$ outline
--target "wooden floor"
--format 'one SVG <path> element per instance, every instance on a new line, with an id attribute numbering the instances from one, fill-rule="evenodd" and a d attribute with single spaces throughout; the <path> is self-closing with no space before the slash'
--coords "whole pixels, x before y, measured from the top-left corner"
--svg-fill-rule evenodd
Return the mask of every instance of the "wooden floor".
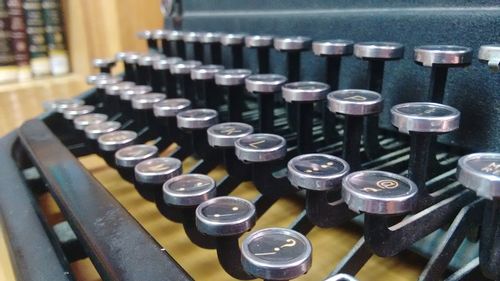
<path id="1" fill-rule="evenodd" d="M 122 180 L 116 171 L 110 168 L 98 156 L 81 157 L 81 161 L 93 174 L 142 225 L 196 280 L 233 280 L 220 268 L 214 250 L 204 250 L 192 245 L 188 240 L 181 225 L 173 223 L 162 217 L 153 204 L 141 198 L 131 184 Z M 73 96 L 75 92 L 81 91 L 86 88 L 81 77 L 68 76 L 54 80 L 38 81 L 23 90 L 9 91 L 8 85 L 0 87 L 0 105 L 4 108 L 0 112 L 0 132 L 3 134 L 16 127 L 24 120 L 37 115 L 42 111 L 42 100 Z M 313 242 L 313 265 L 309 273 L 298 280 L 323 280 L 341 258 L 345 255 L 361 235 L 353 228 L 327 229 L 316 228 L 307 236 Z M 422 261 L 411 254 L 406 253 L 394 258 L 385 259 L 373 258 L 357 276 L 362 281 L 390 281 L 416 280 L 423 265 Z M 282 199 L 259 220 L 254 230 L 272 226 L 287 227 L 299 213 L 302 207 L 300 203 L 288 199 Z M 72 264 L 72 269 L 79 280 L 101 280 L 89 260 L 87 259 Z M 14 280 L 10 262 L 5 243 L 0 236 L 0 280 Z M 62 220 L 62 216 L 50 196 L 46 195 L 39 199 L 52 224 Z M 249 199 L 253 198 L 257 193 L 251 184 L 243 184 L 232 194 Z M 210 174 L 217 180 L 226 173 L 220 168 Z M 193 164 L 194 159 L 187 159 L 184 164 L 187 167 Z M 39 95 L 29 95 L 34 91 L 30 87 L 35 87 Z"/>

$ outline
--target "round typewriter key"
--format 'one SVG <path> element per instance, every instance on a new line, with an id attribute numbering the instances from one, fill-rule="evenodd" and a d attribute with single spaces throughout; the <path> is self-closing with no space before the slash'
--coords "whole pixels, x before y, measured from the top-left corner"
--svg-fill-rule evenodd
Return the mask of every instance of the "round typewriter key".
<path id="1" fill-rule="evenodd" d="M 293 157 L 288 163 L 288 178 L 293 186 L 310 190 L 325 191 L 332 189 L 340 183 L 342 179 L 349 171 L 349 166 L 347 162 L 340 158 L 326 154 L 307 154 Z"/>
<path id="2" fill-rule="evenodd" d="M 179 63 L 171 65 L 170 69 L 170 73 L 175 77 L 175 82 L 177 86 L 178 91 L 175 93 L 179 92 L 181 97 L 183 97 L 193 101 L 195 97 L 193 91 L 192 86 L 192 82 L 190 76 L 191 70 L 197 67 L 202 65 L 201 61 L 193 60 L 189 60 L 187 61 L 183 61 Z"/>
<path id="3" fill-rule="evenodd" d="M 94 84 L 98 89 L 105 90 L 108 86 L 122 82 L 121 81 L 121 79 L 116 77 L 102 77 L 104 78 L 100 78 L 96 79 Z"/>
<path id="4" fill-rule="evenodd" d="M 199 32 L 186 32 L 183 34 L 183 38 L 184 42 L 190 43 L 199 42 L 200 38 L 200 36 L 203 34 Z"/>
<path id="5" fill-rule="evenodd" d="M 135 174 L 134 167 L 141 162 L 145 160 L 153 158 L 158 156 L 158 149 L 156 146 L 144 144 L 140 144 L 138 145 L 131 145 L 120 149 L 115 152 L 114 157 L 114 163 L 120 175 L 126 180 L 133 183 L 135 179 Z"/>
<path id="6" fill-rule="evenodd" d="M 87 114 L 76 117 L 73 121 L 74 125 L 77 130 L 84 130 L 88 125 L 101 123 L 107 121 L 108 117 L 104 114 L 96 113 L 89 113 L 91 114 Z"/>
<path id="7" fill-rule="evenodd" d="M 373 59 L 398 60 L 402 58 L 404 54 L 404 47 L 402 44 L 394 42 L 362 42 L 354 44 L 354 55 L 359 58 L 368 60 Z"/>
<path id="8" fill-rule="evenodd" d="M 143 39 L 145 40 L 154 38 L 153 37 L 154 32 L 151 30 L 145 30 L 143 31 L 137 32 L 137 34 L 136 34 L 139 39 Z"/>
<path id="9" fill-rule="evenodd" d="M 162 58 L 154 61 L 153 66 L 154 69 L 157 70 L 170 70 L 170 67 L 174 64 L 182 62 L 182 59 L 179 57 L 169 57 L 165 58 Z"/>
<path id="10" fill-rule="evenodd" d="M 155 116 L 160 117 L 174 117 L 179 113 L 183 111 L 187 110 L 191 108 L 191 103 L 192 102 L 187 99 L 181 98 L 175 98 L 171 99 L 165 99 L 154 104 L 153 107 L 154 112 Z"/>
<path id="11" fill-rule="evenodd" d="M 267 228 L 252 233 L 243 241 L 242 248 L 242 264 L 245 271 L 253 276 L 267 280 L 288 280 L 296 278 L 306 273 L 311 266 L 312 260 L 312 247 L 310 242 L 304 235 L 292 230 L 281 228 Z"/>
<path id="12" fill-rule="evenodd" d="M 119 96 L 123 90 L 130 89 L 137 85 L 133 82 L 128 81 L 124 81 L 119 83 L 111 85 L 107 87 L 106 88 L 106 94 L 112 96 Z"/>
<path id="13" fill-rule="evenodd" d="M 88 139 L 95 140 L 97 140 L 101 135 L 112 132 L 117 130 L 121 127 L 121 123 L 114 121 L 104 121 L 106 122 L 102 122 L 95 124 L 91 124 L 85 127 L 84 131 Z"/>
<path id="14" fill-rule="evenodd" d="M 296 82 L 284 84 L 282 87 L 282 93 L 283 97 L 286 102 L 298 102 L 317 101 L 325 99 L 327 93 L 330 88 L 327 84 L 319 82 L 311 81 L 302 81 L 300 82 Z"/>
<path id="15" fill-rule="evenodd" d="M 217 111 L 210 109 L 205 109 L 192 109 L 183 111 L 177 114 L 177 126 L 182 129 L 204 129 L 216 124 L 218 121 L 218 115 Z"/>
<path id="16" fill-rule="evenodd" d="M 221 44 L 226 46 L 243 45 L 244 43 L 245 36 L 247 36 L 247 34 L 239 33 L 229 33 L 221 35 L 220 40 L 220 42 Z"/>
<path id="17" fill-rule="evenodd" d="M 270 94 L 278 92 L 281 88 L 283 84 L 287 82 L 287 78 L 281 75 L 275 74 L 255 74 L 247 77 L 245 80 L 246 89 L 250 92 L 255 93 Z"/>
<path id="18" fill-rule="evenodd" d="M 231 236 L 241 234 L 251 229 L 255 225 L 256 215 L 255 206 L 247 200 L 241 198 L 229 196 L 223 196 L 211 199 L 200 204 L 196 210 L 196 225 L 199 231 L 211 236 Z"/>
<path id="19" fill-rule="evenodd" d="M 134 95 L 142 95 L 148 93 L 152 91 L 152 88 L 149 86 L 138 85 L 131 88 L 125 89 L 121 91 L 120 96 L 121 100 L 128 101 L 130 101 Z"/>
<path id="20" fill-rule="evenodd" d="M 216 182 L 210 177 L 203 174 L 187 174 L 174 177 L 170 179 L 163 184 L 163 198 L 165 203 L 177 206 L 196 206 L 207 200 L 216 196 Z"/>
<path id="21" fill-rule="evenodd" d="M 100 73 L 98 74 L 88 75 L 86 78 L 86 80 L 87 84 L 91 85 L 95 85 L 96 81 L 100 79 L 107 79 L 112 78 L 111 74 L 105 73 Z"/>
<path id="22" fill-rule="evenodd" d="M 165 99 L 166 95 L 165 94 L 157 93 L 146 93 L 148 94 L 137 95 L 133 96 L 131 100 L 133 108 L 141 110 L 146 109 L 152 109 L 155 103 L 157 103 Z"/>
<path id="23" fill-rule="evenodd" d="M 459 127 L 460 116 L 460 112 L 454 108 L 449 106 L 436 103 L 424 102 L 415 102 L 396 105 L 391 110 L 391 123 L 402 132 L 409 133 L 410 131 L 417 132 L 430 132 L 443 133 L 455 130 Z"/>
<path id="24" fill-rule="evenodd" d="M 139 144 L 137 145 L 132 145 L 119 149 L 115 154 L 115 159 L 117 166 L 122 167 L 132 168 L 136 165 L 144 160 L 158 156 L 158 149 L 156 146 L 144 144 Z"/>
<path id="25" fill-rule="evenodd" d="M 497 200 L 500 196 L 500 153 L 475 153 L 464 156 L 459 159 L 457 171 L 457 177 L 459 182 L 466 187 L 476 192 L 478 196 L 491 200 Z"/>
<path id="26" fill-rule="evenodd" d="M 248 91 L 256 95 L 258 99 L 259 117 L 259 123 L 258 130 L 263 133 L 272 133 L 274 130 L 274 107 L 275 99 L 274 94 L 279 92 L 282 86 L 287 80 L 287 78 L 281 75 L 275 74 L 255 74 L 248 76 L 245 80 L 245 86 Z"/>
<path id="27" fill-rule="evenodd" d="M 221 40 L 222 33 L 214 32 L 203 32 L 205 33 L 200 33 L 200 37 L 199 41 L 202 43 L 220 43 L 220 38 Z"/>
<path id="28" fill-rule="evenodd" d="M 53 109 L 60 113 L 62 113 L 67 109 L 73 107 L 77 107 L 85 104 L 83 100 L 75 99 L 60 99 L 52 102 L 48 108 Z"/>
<path id="29" fill-rule="evenodd" d="M 380 171 L 365 170 L 349 174 L 343 179 L 342 186 L 342 197 L 350 209 L 356 212 L 364 212 L 372 214 L 400 214 L 409 212 L 413 210 L 417 202 L 417 186 L 411 180 L 396 174 Z"/>
<path id="30" fill-rule="evenodd" d="M 269 35 L 249 35 L 245 37 L 245 43 L 246 47 L 251 48 L 255 48 L 268 47 L 272 46 L 273 41 L 273 37 Z"/>
<path id="31" fill-rule="evenodd" d="M 140 54 L 136 52 L 129 52 L 126 54 L 125 61 L 125 62 L 132 65 L 137 63 L 140 57 Z"/>
<path id="32" fill-rule="evenodd" d="M 215 81 L 217 85 L 230 86 L 241 85 L 245 84 L 245 79 L 249 76 L 251 75 L 251 70 L 247 69 L 228 69 L 220 71 L 219 72 L 215 74 Z"/>
<path id="33" fill-rule="evenodd" d="M 126 130 L 119 130 L 101 135 L 98 139 L 99 148 L 104 151 L 115 151 L 126 146 L 133 144 L 137 137 L 137 133 L 132 131 Z"/>
<path id="34" fill-rule="evenodd" d="M 358 281 L 358 280 L 350 275 L 346 274 L 337 274 L 333 276 L 332 276 L 325 280 L 323 281 Z"/>
<path id="35" fill-rule="evenodd" d="M 261 133 L 257 134 L 252 134 L 238 139 L 235 143 L 235 153 L 238 158 L 242 161 L 253 162 L 264 162 L 276 160 L 285 157 L 287 150 L 286 146 L 286 142 L 284 138 L 280 136 L 272 134 L 264 134 Z"/>
<path id="36" fill-rule="evenodd" d="M 232 122 L 228 122 L 226 123 L 222 123 L 211 126 L 207 131 L 208 141 L 209 145 L 213 147 L 235 147 L 235 141 L 245 136 L 249 135 L 253 133 L 253 126 L 244 123 Z"/>
<path id="37" fill-rule="evenodd" d="M 91 113 L 94 111 L 95 107 L 91 105 L 79 105 L 81 106 L 70 107 L 64 110 L 63 113 L 64 118 L 68 120 L 72 120 L 79 116 Z"/>
<path id="38" fill-rule="evenodd" d="M 171 30 L 173 31 L 169 31 L 166 36 L 169 41 L 181 41 L 183 40 L 184 32 L 177 30 Z"/>
<path id="39" fill-rule="evenodd" d="M 111 68 L 116 65 L 116 60 L 113 58 L 98 58 L 93 60 L 93 67 L 99 68 L 101 73 L 111 73 Z"/>
<path id="40" fill-rule="evenodd" d="M 383 97 L 378 93 L 373 91 L 357 89 L 347 89 L 345 90 L 339 90 L 332 92 L 327 95 L 329 110 L 333 112 L 348 115 L 364 115 L 377 114 L 381 112 L 383 108 Z"/>
<path id="41" fill-rule="evenodd" d="M 221 65 L 208 64 L 210 65 L 202 65 L 192 69 L 191 72 L 191 79 L 194 80 L 213 80 L 216 74 L 225 68 Z"/>
<path id="42" fill-rule="evenodd" d="M 278 37 L 274 38 L 273 42 L 274 46 L 275 49 L 281 51 L 300 51 L 310 49 L 312 40 L 308 37 L 300 36 L 297 36 L 293 37 Z"/>
<path id="43" fill-rule="evenodd" d="M 314 41 L 312 44 L 312 49 L 314 54 L 318 56 L 341 56 L 352 55 L 354 42 L 350 40 L 336 39 L 329 40 Z"/>
<path id="44" fill-rule="evenodd" d="M 137 182 L 143 183 L 158 184 L 162 184 L 169 179 L 179 175 L 182 173 L 182 165 L 181 161 L 175 158 L 165 157 L 158 157 L 156 158 L 148 159 L 141 162 L 135 166 L 135 177 Z"/>
<path id="45" fill-rule="evenodd" d="M 424 66 L 431 67 L 435 65 L 446 65 L 450 67 L 455 66 L 465 66 L 470 64 L 472 60 L 472 49 L 468 47 L 457 46 L 451 45 L 427 45 L 425 46 L 421 46 L 415 47 L 414 52 L 414 56 L 415 62 Z"/>

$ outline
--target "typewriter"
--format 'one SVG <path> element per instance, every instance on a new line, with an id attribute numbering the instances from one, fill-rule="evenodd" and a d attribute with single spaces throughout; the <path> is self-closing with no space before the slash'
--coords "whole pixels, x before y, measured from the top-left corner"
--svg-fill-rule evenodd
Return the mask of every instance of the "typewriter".
<path id="1" fill-rule="evenodd" d="M 71 264 L 88 258 L 102 280 L 431 280 L 500 280 L 500 100 L 498 96 L 500 57 L 499 33 L 500 10 L 496 1 L 437 1 L 377 3 L 370 1 L 285 1 L 187 0 L 162 2 L 165 19 L 164 28 L 137 33 L 148 47 L 148 53 L 120 52 L 113 58 L 103 58 L 92 61 L 101 73 L 87 77 L 93 89 L 69 99 L 46 102 L 47 112 L 3 137 L 0 142 L 2 156 L 0 210 L 16 276 L 20 280 L 78 280 Z M 40 198 L 49 198 L 62 215 L 56 223 L 39 204 Z M 118 64 L 123 65 L 124 73 L 112 70 Z"/>

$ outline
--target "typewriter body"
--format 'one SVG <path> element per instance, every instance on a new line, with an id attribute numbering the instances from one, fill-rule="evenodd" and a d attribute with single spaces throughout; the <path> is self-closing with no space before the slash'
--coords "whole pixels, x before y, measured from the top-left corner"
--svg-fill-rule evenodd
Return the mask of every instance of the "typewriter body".
<path id="1" fill-rule="evenodd" d="M 370 1 L 297 1 L 185 0 L 161 2 L 166 21 L 163 29 L 140 32 L 138 36 L 149 46 L 149 53 L 120 52 L 114 59 L 97 59 L 93 62 L 101 73 L 87 77 L 94 88 L 86 93 L 75 93 L 75 99 L 47 102 L 47 112 L 3 137 L 0 142 L 2 156 L 0 210 L 16 275 L 19 280 L 76 280 L 69 264 L 88 257 L 103 280 L 295 280 L 390 280 L 373 273 L 358 274 L 375 258 L 381 263 L 409 252 L 418 255 L 419 267 L 412 277 L 401 276 L 399 280 L 500 280 L 500 101 L 498 97 L 500 57 L 499 37 L 500 9 L 495 1 L 437 1 L 377 3 Z M 140 210 L 126 210 L 122 205 L 139 205 L 148 203 L 148 215 L 177 226 L 158 231 L 180 231 L 179 242 L 157 237 L 148 231 L 155 226 L 136 221 Z M 104 186 L 81 161 L 87 157 L 101 158 L 126 190 Z M 36 199 L 51 194 L 64 218 L 58 225 L 49 223 Z M 333 254 L 346 246 L 334 236 L 357 232 L 359 239 L 340 254 Z M 135 195 L 133 203 L 124 203 L 121 192 Z M 114 65 L 123 63 L 124 73 L 111 75 Z M 220 275 L 204 274 L 215 264 Z M 192 247 L 174 250 L 176 242 Z M 180 260 L 171 250 L 185 253 Z M 202 272 L 192 275 L 193 267 Z"/>

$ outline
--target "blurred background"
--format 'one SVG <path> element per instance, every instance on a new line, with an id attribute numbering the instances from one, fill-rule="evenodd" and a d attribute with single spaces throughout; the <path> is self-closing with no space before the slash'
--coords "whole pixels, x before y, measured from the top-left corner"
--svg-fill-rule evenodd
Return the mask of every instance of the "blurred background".
<path id="1" fill-rule="evenodd" d="M 43 101 L 63 97 L 72 97 L 87 89 L 86 76 L 96 71 L 91 67 L 91 59 L 99 57 L 113 57 L 119 51 L 146 51 L 145 44 L 136 38 L 136 32 L 146 29 L 161 29 L 163 20 L 159 7 L 159 1 L 149 0 L 142 1 L 136 0 L 0 0 L 0 24 L 2 28 L 0 35 L 0 134 L 2 136 L 18 126 L 25 120 L 40 114 L 43 110 Z M 5 242 L 0 231 L 0 280 L 14 280 Z"/>

